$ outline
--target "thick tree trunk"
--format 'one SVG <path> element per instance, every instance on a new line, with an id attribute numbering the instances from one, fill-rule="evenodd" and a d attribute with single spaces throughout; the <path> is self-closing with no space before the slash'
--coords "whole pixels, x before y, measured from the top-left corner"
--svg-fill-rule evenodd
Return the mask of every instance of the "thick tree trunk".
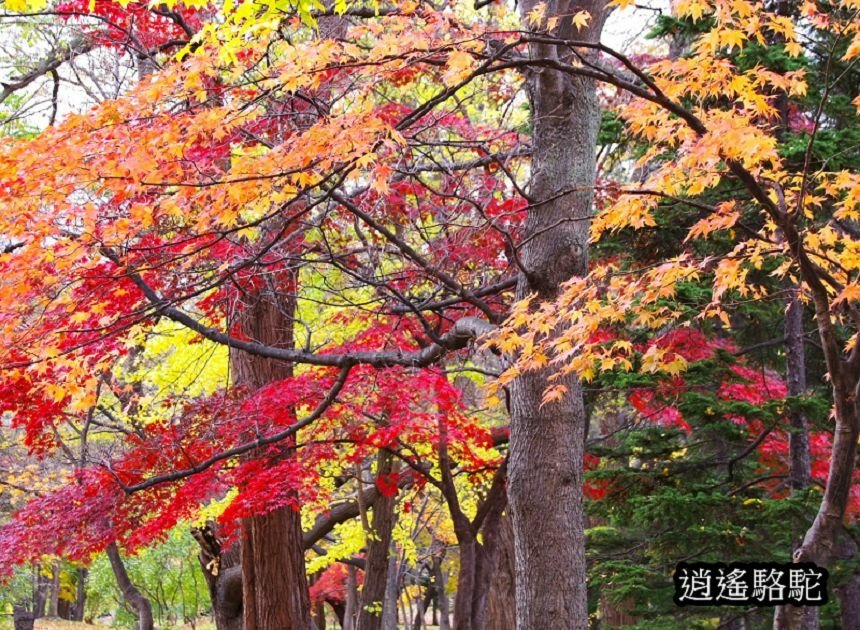
<path id="1" fill-rule="evenodd" d="M 568 394 L 562 401 L 542 406 L 542 394 L 549 384 L 550 370 L 526 372 L 511 384 L 511 425 L 508 493 L 513 521 L 517 564 L 517 628 L 523 630 L 559 627 L 584 630 L 588 624 L 583 516 L 582 471 L 586 418 L 578 379 L 566 378 Z M 528 78 L 532 120 L 532 178 L 529 191 L 533 201 L 528 215 L 520 259 L 522 269 L 517 290 L 518 298 L 535 293 L 539 301 L 555 298 L 562 282 L 587 272 L 587 250 L 595 174 L 595 150 L 599 118 L 594 82 L 538 66 Z M 554 33 L 558 37 L 596 42 L 599 38 L 604 18 L 604 2 L 556 0 L 547 3 L 546 17 L 562 17 Z M 550 44 L 531 44 L 529 54 L 533 60 L 573 62 L 571 50 Z M 577 31 L 569 19 L 581 10 L 590 12 L 590 26 Z M 538 1 L 526 0 L 518 4 L 524 23 Z"/>
<path id="2" fill-rule="evenodd" d="M 136 630 L 154 630 L 154 623 L 152 609 L 149 599 L 144 596 L 131 581 L 128 575 L 116 544 L 112 542 L 107 546 L 105 550 L 111 565 L 116 580 L 124 599 L 134 611 L 138 619 Z"/>
<path id="3" fill-rule="evenodd" d="M 305 574 L 300 517 L 298 512 L 290 508 L 283 508 L 245 520 L 243 524 L 243 536 L 241 545 L 244 618 L 243 630 L 307 630 L 310 626 L 310 604 Z"/>
<path id="4" fill-rule="evenodd" d="M 310 602 L 305 568 L 300 513 L 289 507 L 281 507 L 270 512 L 244 520 L 242 525 L 241 556 L 244 630 L 307 630 L 310 626 Z M 287 348 L 293 348 L 293 317 L 295 310 L 295 280 L 289 271 L 267 276 L 272 283 L 258 290 L 254 295 L 245 294 L 238 308 L 238 327 L 247 338 L 270 345 Z M 231 366 L 234 385 L 255 389 L 292 376 L 292 365 L 234 351 L 231 355 Z M 289 458 L 290 452 L 287 447 L 282 455 Z"/>
<path id="5" fill-rule="evenodd" d="M 395 518 L 396 495 L 387 496 L 381 493 L 374 502 L 369 541 L 367 548 L 364 576 L 361 592 L 356 629 L 361 630 L 381 630 L 389 565 L 388 558 Z M 377 460 L 377 476 L 390 475 L 395 469 L 394 457 L 390 452 L 379 450 Z"/>

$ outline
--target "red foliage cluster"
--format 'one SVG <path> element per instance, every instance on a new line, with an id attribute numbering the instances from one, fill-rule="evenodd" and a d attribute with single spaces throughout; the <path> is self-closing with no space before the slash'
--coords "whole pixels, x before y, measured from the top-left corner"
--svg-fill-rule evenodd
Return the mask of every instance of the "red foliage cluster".
<path id="1" fill-rule="evenodd" d="M 113 47 L 123 51 L 129 50 L 148 51 L 169 45 L 172 42 L 183 42 L 189 39 L 189 35 L 183 27 L 182 22 L 194 33 L 202 26 L 201 9 L 185 7 L 180 4 L 171 11 L 160 11 L 149 6 L 145 3 L 133 2 L 124 7 L 118 3 L 107 0 L 69 0 L 56 5 L 56 13 L 68 18 L 90 16 L 98 18 L 100 25 L 91 27 L 86 34 L 98 45 Z"/>

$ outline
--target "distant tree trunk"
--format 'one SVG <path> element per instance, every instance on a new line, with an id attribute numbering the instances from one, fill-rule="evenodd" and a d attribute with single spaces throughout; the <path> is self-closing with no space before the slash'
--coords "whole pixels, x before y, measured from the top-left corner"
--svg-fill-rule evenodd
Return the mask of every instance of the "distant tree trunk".
<path id="1" fill-rule="evenodd" d="M 76 570 L 76 593 L 75 600 L 70 609 L 69 620 L 82 622 L 84 618 L 86 599 L 86 586 L 88 575 L 88 569 L 81 567 Z"/>
<path id="2" fill-rule="evenodd" d="M 204 527 L 192 529 L 192 534 L 200 546 L 198 557 L 208 587 L 217 630 L 242 630 L 243 615 L 242 596 L 242 570 L 240 564 L 240 551 L 238 543 L 227 549 L 223 549 L 221 540 L 217 535 L 217 526 L 213 523 L 207 523 Z"/>
<path id="3" fill-rule="evenodd" d="M 389 552 L 386 587 L 382 619 L 382 630 L 397 630 L 397 607 L 399 591 L 399 572 L 397 556 L 393 547 Z"/>
<path id="4" fill-rule="evenodd" d="M 516 568 L 514 545 L 514 536 L 510 515 L 502 515 L 500 522 L 497 547 L 498 558 L 495 571 L 491 578 L 491 583 L 487 601 L 486 629 L 491 630 L 516 630 L 515 580 Z"/>
<path id="5" fill-rule="evenodd" d="M 241 553 L 244 630 L 307 630 L 310 626 L 310 602 L 305 568 L 300 512 L 289 507 L 282 507 L 267 513 L 245 519 L 242 524 Z M 270 284 L 252 294 L 246 291 L 238 307 L 238 327 L 243 335 L 254 341 L 283 348 L 293 348 L 296 282 L 291 270 L 267 276 Z M 234 386 L 244 386 L 255 389 L 292 376 L 292 365 L 231 350 L 231 366 Z M 285 448 L 283 457 L 291 456 L 290 448 Z"/>
<path id="6" fill-rule="evenodd" d="M 61 569 L 59 560 L 54 560 L 51 565 L 52 574 L 49 589 L 47 616 L 55 618 L 59 617 L 60 587 L 61 589 L 60 578 L 60 573 Z"/>
<path id="7" fill-rule="evenodd" d="M 370 533 L 365 562 L 364 580 L 362 586 L 356 625 L 357 630 L 381 630 L 389 565 L 388 558 L 395 519 L 396 494 L 387 496 L 381 492 L 374 502 Z M 379 450 L 377 458 L 377 476 L 389 476 L 395 469 L 394 456 L 387 451 Z"/>
<path id="8" fill-rule="evenodd" d="M 344 616 L 342 623 L 343 630 L 355 630 L 356 616 L 356 609 L 358 602 L 356 571 L 354 565 L 348 565 L 347 582 L 347 589 Z"/>
<path id="9" fill-rule="evenodd" d="M 786 375 L 788 395 L 793 397 L 804 395 L 807 389 L 807 376 L 806 369 L 803 321 L 803 306 L 799 298 L 799 288 L 795 286 L 791 288 L 787 302 L 784 327 L 786 356 Z M 808 423 L 805 413 L 801 410 L 792 410 L 789 414 L 789 482 L 792 494 L 796 494 L 808 488 L 811 482 L 811 461 L 808 437 Z M 806 607 L 800 608 L 787 605 L 775 607 L 774 628 L 794 628 L 805 630 L 816 630 L 820 627 L 818 607 Z"/>
<path id="10" fill-rule="evenodd" d="M 500 519 L 506 503 L 505 486 L 507 463 L 503 464 L 497 472 L 486 498 L 480 506 L 474 519 L 470 521 L 462 511 L 451 471 L 451 464 L 447 450 L 447 435 L 444 424 L 440 423 L 439 457 L 440 479 L 439 486 L 448 506 L 460 552 L 460 564 L 454 608 L 454 630 L 482 630 L 486 627 L 487 603 L 491 580 L 496 568 Z M 483 540 L 477 540 L 479 531 Z"/>
<path id="11" fill-rule="evenodd" d="M 860 576 L 855 570 L 841 586 L 835 589 L 835 593 L 839 601 L 841 630 L 860 630 Z M 846 531 L 841 538 L 837 552 L 837 556 L 840 560 L 849 561 L 855 559 L 858 553 L 858 545 Z"/>
<path id="12" fill-rule="evenodd" d="M 35 564 L 33 571 L 33 617 L 36 619 L 43 617 L 45 613 L 45 607 L 48 596 L 49 584 L 47 578 L 43 574 L 42 568 L 40 564 Z"/>
<path id="13" fill-rule="evenodd" d="M 582 475 L 586 420 L 580 384 L 574 376 L 558 381 L 569 389 L 563 401 L 541 404 L 552 370 L 524 372 L 511 385 L 511 426 L 508 494 L 513 522 L 517 567 L 517 627 L 522 630 L 562 627 L 572 630 L 585 630 L 588 620 L 583 514 Z M 571 76 L 547 67 L 537 67 L 527 75 L 532 124 L 531 202 L 519 257 L 521 270 L 516 296 L 536 295 L 538 302 L 554 299 L 564 281 L 587 273 L 587 251 L 596 167 L 595 153 L 599 116 L 594 80 Z M 604 21 L 606 3 L 602 0 L 550 0 L 545 15 L 561 18 L 549 36 L 581 41 L 598 42 Z M 531 43 L 529 50 L 531 60 L 578 64 L 569 47 L 546 43 Z M 528 15 L 539 4 L 539 0 L 521 0 L 518 7 L 524 24 L 528 24 Z M 587 11 L 591 18 L 588 26 L 577 30 L 570 19 L 580 11 Z"/>
<path id="14" fill-rule="evenodd" d="M 116 543 L 112 542 L 106 548 L 106 554 L 109 560 L 116 580 L 124 599 L 134 611 L 138 619 L 136 630 L 154 630 L 154 625 L 152 609 L 149 599 L 144 596 L 131 581 L 129 577 L 121 557 Z"/>
<path id="15" fill-rule="evenodd" d="M 442 562 L 444 558 L 444 551 L 442 555 L 434 556 L 433 561 L 433 576 L 435 583 L 439 612 L 439 616 L 438 620 L 439 630 L 449 630 L 450 626 L 450 609 L 447 591 L 447 578 L 442 567 Z M 496 626 L 490 625 L 491 629 Z"/>

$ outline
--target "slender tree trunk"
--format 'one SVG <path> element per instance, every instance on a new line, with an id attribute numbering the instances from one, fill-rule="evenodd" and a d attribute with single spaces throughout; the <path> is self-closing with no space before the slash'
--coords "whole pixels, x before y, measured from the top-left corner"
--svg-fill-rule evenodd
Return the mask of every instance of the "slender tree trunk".
<path id="1" fill-rule="evenodd" d="M 47 616 L 55 618 L 59 616 L 60 572 L 61 568 L 58 560 L 54 560 L 51 565 L 52 575 L 49 590 Z"/>
<path id="2" fill-rule="evenodd" d="M 516 630 L 515 581 L 516 569 L 514 545 L 514 536 L 510 515 L 504 515 L 500 521 L 498 544 L 498 558 L 495 571 L 491 578 L 491 584 L 487 602 L 486 628 L 490 630 Z"/>
<path id="3" fill-rule="evenodd" d="M 579 381 L 571 376 L 563 382 L 569 394 L 561 401 L 542 406 L 542 394 L 549 384 L 550 370 L 523 373 L 511 385 L 511 425 L 508 493 L 513 521 L 517 567 L 517 627 L 521 630 L 537 630 L 557 627 L 584 630 L 588 624 L 583 514 L 582 473 L 586 418 Z M 528 214 L 520 260 L 522 267 L 517 290 L 518 297 L 536 294 L 538 301 L 554 299 L 563 281 L 587 273 L 587 249 L 595 176 L 595 150 L 599 116 L 594 81 L 536 67 L 528 78 L 533 131 L 531 196 L 533 201 Z M 598 42 L 605 16 L 603 1 L 547 1 L 546 17 L 561 17 L 553 35 L 576 40 Z M 533 60 L 575 62 L 569 49 L 551 44 L 532 44 L 528 52 Z M 569 18 L 582 10 L 590 12 L 589 26 L 577 31 Z M 538 0 L 522 0 L 519 5 L 524 24 Z"/>
<path id="4" fill-rule="evenodd" d="M 804 279 L 809 286 L 816 312 L 816 322 L 827 366 L 833 394 L 835 420 L 829 472 L 825 492 L 815 518 L 794 555 L 795 562 L 809 562 L 826 567 L 840 557 L 841 539 L 845 534 L 843 521 L 850 495 L 856 461 L 856 454 L 860 432 L 860 409 L 858 405 L 858 389 L 860 385 L 860 355 L 855 353 L 846 361 L 841 356 L 842 349 L 831 318 L 829 297 L 808 260 L 800 253 L 797 257 Z M 774 627 L 780 629 L 805 629 L 803 609 L 787 607 L 784 614 L 775 616 Z M 799 236 L 793 224 L 785 223 L 782 227 L 792 251 L 798 250 Z"/>
<path id="5" fill-rule="evenodd" d="M 356 570 L 353 565 L 349 565 L 347 577 L 347 590 L 344 617 L 342 624 L 343 630 L 355 630 L 356 616 L 356 608 L 358 600 Z"/>
<path id="6" fill-rule="evenodd" d="M 243 520 L 242 526 L 241 553 L 244 630 L 307 630 L 310 626 L 310 602 L 305 568 L 300 512 L 289 507 L 281 507 L 270 512 Z M 267 276 L 271 284 L 258 290 L 253 295 L 246 293 L 238 307 L 238 326 L 247 338 L 270 345 L 287 348 L 293 347 L 296 282 L 290 271 Z M 292 376 L 292 365 L 236 351 L 230 353 L 234 385 L 255 389 Z M 290 457 L 292 452 L 287 447 L 281 456 Z"/>
<path id="7" fill-rule="evenodd" d="M 799 288 L 793 287 L 787 301 L 785 320 L 786 377 L 789 396 L 799 396 L 806 393 L 807 385 L 803 322 L 803 306 L 799 298 Z M 792 410 L 789 415 L 790 432 L 789 437 L 789 482 L 793 495 L 809 487 L 811 480 L 811 461 L 809 449 L 807 418 L 802 410 Z M 797 607 L 786 605 L 775 608 L 774 628 L 796 628 L 804 630 L 817 630 L 819 626 L 819 612 L 817 607 Z"/>
<path id="8" fill-rule="evenodd" d="M 77 568 L 76 593 L 75 601 L 71 608 L 70 620 L 79 622 L 83 621 L 84 617 L 86 601 L 86 586 L 88 575 L 88 569 L 84 568 Z"/>
<path id="9" fill-rule="evenodd" d="M 116 544 L 112 542 L 107 546 L 105 550 L 111 565 L 116 580 L 124 599 L 134 611 L 138 619 L 136 630 L 154 630 L 154 623 L 152 609 L 149 599 L 144 596 L 130 580 Z"/>
<path id="10" fill-rule="evenodd" d="M 364 580 L 362 586 L 356 628 L 360 630 L 381 630 L 389 565 L 388 558 L 395 518 L 396 494 L 390 496 L 380 493 L 379 497 L 374 501 L 371 528 L 365 563 Z M 387 451 L 379 450 L 377 458 L 377 476 L 389 475 L 396 469 L 393 455 Z"/>
<path id="11" fill-rule="evenodd" d="M 399 590 L 399 583 L 400 579 L 396 550 L 390 547 L 389 551 L 387 575 L 386 587 L 382 618 L 382 630 L 397 630 L 397 609 Z"/>
<path id="12" fill-rule="evenodd" d="M 44 616 L 49 584 L 42 572 L 42 568 L 40 564 L 34 565 L 33 600 L 34 602 L 33 615 L 36 620 Z"/>
<path id="13" fill-rule="evenodd" d="M 433 557 L 433 577 L 436 589 L 439 612 L 438 622 L 439 630 L 449 630 L 450 626 L 450 618 L 449 601 L 447 593 L 447 581 L 445 573 L 442 568 L 443 555 Z"/>

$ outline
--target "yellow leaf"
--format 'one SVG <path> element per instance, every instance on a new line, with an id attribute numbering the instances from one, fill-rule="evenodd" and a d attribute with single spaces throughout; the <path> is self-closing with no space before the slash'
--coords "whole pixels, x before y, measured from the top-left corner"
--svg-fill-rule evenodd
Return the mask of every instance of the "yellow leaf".
<path id="1" fill-rule="evenodd" d="M 545 2 L 539 2 L 527 15 L 527 19 L 530 25 L 535 26 L 540 26 L 544 21 L 547 7 Z"/>
<path id="2" fill-rule="evenodd" d="M 791 57 L 797 57 L 802 53 L 802 48 L 800 44 L 796 41 L 791 41 L 784 44 L 784 48 L 787 54 Z"/>
<path id="3" fill-rule="evenodd" d="M 572 18 L 572 22 L 575 27 L 579 30 L 587 26 L 590 20 L 590 16 L 589 12 L 583 10 L 575 14 Z"/>
<path id="4" fill-rule="evenodd" d="M 28 13 L 42 11 L 47 5 L 47 0 L 5 0 L 5 7 L 7 11 L 19 13 Z"/>
<path id="5" fill-rule="evenodd" d="M 459 83 L 469 75 L 472 70 L 472 64 L 473 60 L 470 54 L 461 50 L 455 50 L 449 55 L 447 66 L 443 76 L 443 80 L 446 85 L 455 85 Z"/>

